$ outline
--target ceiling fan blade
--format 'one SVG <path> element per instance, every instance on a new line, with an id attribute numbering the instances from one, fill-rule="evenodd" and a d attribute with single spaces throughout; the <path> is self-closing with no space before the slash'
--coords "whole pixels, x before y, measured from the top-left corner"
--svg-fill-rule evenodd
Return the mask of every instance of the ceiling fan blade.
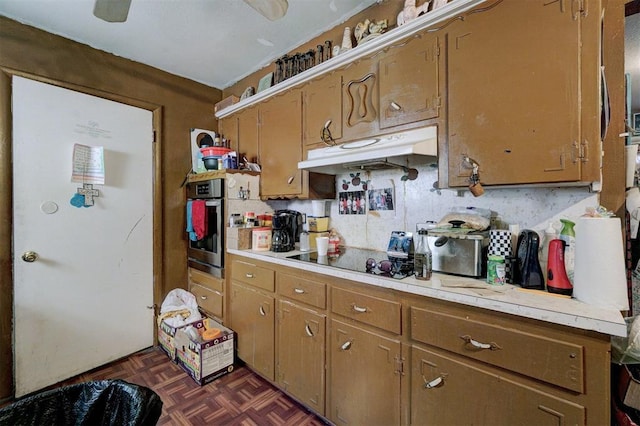
<path id="1" fill-rule="evenodd" d="M 257 11 L 269 20 L 274 21 L 281 18 L 286 14 L 288 7 L 288 0 L 244 0 L 247 4 Z"/>
<path id="2" fill-rule="evenodd" d="M 131 2 L 131 0 L 95 0 L 94 9 L 93 13 L 97 17 L 108 22 L 125 22 L 127 18 Z"/>

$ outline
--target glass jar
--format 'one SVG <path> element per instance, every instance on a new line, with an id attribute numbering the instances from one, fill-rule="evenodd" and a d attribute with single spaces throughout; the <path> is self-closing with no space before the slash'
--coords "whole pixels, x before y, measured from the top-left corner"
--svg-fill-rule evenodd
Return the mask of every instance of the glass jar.
<path id="1" fill-rule="evenodd" d="M 428 232 L 425 228 L 418 231 L 417 244 L 414 251 L 414 274 L 416 279 L 421 280 L 430 280 L 432 276 L 432 254 L 428 242 Z"/>

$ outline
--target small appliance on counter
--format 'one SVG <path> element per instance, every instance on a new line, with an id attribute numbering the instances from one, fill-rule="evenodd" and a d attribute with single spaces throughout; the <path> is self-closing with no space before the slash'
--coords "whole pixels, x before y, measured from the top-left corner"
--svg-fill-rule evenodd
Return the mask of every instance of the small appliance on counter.
<path id="1" fill-rule="evenodd" d="M 414 250 L 413 235 L 411 232 L 397 231 L 392 231 L 389 243 L 386 252 L 389 260 L 392 264 L 394 274 L 406 276 L 413 274 L 414 264 Z"/>
<path id="2" fill-rule="evenodd" d="M 519 235 L 517 244 L 515 264 L 512 268 L 513 283 L 521 285 L 521 287 L 529 289 L 544 290 L 545 286 L 544 277 L 538 257 L 538 253 L 540 246 L 540 238 L 536 231 L 524 229 Z"/>
<path id="3" fill-rule="evenodd" d="M 426 226 L 424 229 L 428 229 L 428 242 L 432 255 L 432 271 L 471 277 L 479 277 L 486 276 L 487 253 L 489 242 L 489 230 L 478 231 L 472 228 L 461 228 L 461 223 L 453 221 L 452 227 L 436 227 L 432 225 Z M 422 224 L 417 224 L 418 230 L 423 229 Z"/>
<path id="4" fill-rule="evenodd" d="M 276 252 L 287 252 L 295 249 L 295 243 L 300 241 L 300 235 L 302 231 L 302 226 L 304 221 L 302 213 L 292 210 L 276 210 L 272 217 L 272 236 L 271 251 Z"/>

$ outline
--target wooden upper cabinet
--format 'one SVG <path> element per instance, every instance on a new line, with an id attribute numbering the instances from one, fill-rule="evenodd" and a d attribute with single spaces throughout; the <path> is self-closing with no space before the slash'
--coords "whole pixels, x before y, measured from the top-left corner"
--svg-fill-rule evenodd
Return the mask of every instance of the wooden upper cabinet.
<path id="1" fill-rule="evenodd" d="M 343 70 L 343 86 L 342 91 L 343 113 L 343 137 L 345 141 L 370 137 L 379 134 L 379 101 L 378 97 L 379 83 L 379 77 L 377 71 L 377 60 L 367 59 L 362 59 L 351 64 Z"/>
<path id="2" fill-rule="evenodd" d="M 303 171 L 298 169 L 297 165 L 302 159 L 302 119 L 301 96 L 300 90 L 295 89 L 270 99 L 260 105 L 260 135 L 259 154 L 261 169 L 261 198 L 288 198 L 298 196 L 303 193 Z"/>
<path id="3" fill-rule="evenodd" d="M 258 107 L 250 107 L 239 112 L 223 118 L 219 122 L 219 129 L 225 139 L 229 141 L 231 149 L 239 153 L 239 161 L 243 161 L 242 156 L 246 157 L 250 161 L 257 159 L 258 151 Z"/>
<path id="4" fill-rule="evenodd" d="M 380 102 L 380 129 L 438 117 L 441 99 L 439 89 L 440 46 L 438 36 L 434 34 L 424 33 L 415 36 L 404 44 L 390 50 L 379 62 L 380 86 L 379 92 Z"/>
<path id="5" fill-rule="evenodd" d="M 342 137 L 342 76 L 338 73 L 332 73 L 314 81 L 304 87 L 303 92 L 303 142 L 305 147 L 317 145 L 317 147 L 324 146 L 323 137 L 323 130 L 326 125 L 331 135 L 329 136 L 338 142 Z M 328 138 L 329 134 L 325 132 L 325 137 Z"/>
<path id="6" fill-rule="evenodd" d="M 597 50 L 598 40 L 581 49 L 585 41 L 582 34 L 599 34 L 598 8 L 594 2 L 589 2 L 589 13 L 585 14 L 561 2 L 531 1 L 505 1 L 479 7 L 486 10 L 468 14 L 465 20 L 454 23 L 447 30 L 448 177 L 450 186 L 467 186 L 470 170 L 464 167 L 463 158 L 467 155 L 479 165 L 480 181 L 484 184 L 519 184 L 597 180 L 600 161 L 599 136 L 594 121 L 598 120 L 598 83 Z"/>

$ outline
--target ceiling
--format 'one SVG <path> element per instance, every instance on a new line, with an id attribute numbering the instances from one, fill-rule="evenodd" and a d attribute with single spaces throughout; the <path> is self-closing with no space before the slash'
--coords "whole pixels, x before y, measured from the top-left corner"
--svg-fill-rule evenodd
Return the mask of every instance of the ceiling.
<path id="1" fill-rule="evenodd" d="M 0 15 L 88 45 L 222 90 L 272 62 L 276 58 L 343 22 L 350 17 L 380 0 L 289 0 L 287 15 L 276 21 L 269 21 L 241 0 L 133 0 L 125 23 L 108 23 L 93 16 L 93 0 L 0 0 Z"/>

